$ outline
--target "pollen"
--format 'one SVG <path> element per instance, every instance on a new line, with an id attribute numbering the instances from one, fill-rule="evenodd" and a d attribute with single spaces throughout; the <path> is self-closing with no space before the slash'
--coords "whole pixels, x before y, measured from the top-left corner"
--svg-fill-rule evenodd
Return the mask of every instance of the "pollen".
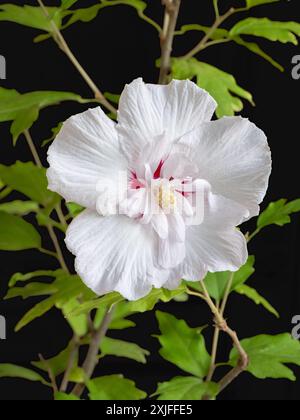
<path id="1" fill-rule="evenodd" d="M 170 188 L 165 188 L 167 187 L 160 186 L 157 192 L 157 198 L 159 206 L 164 210 L 173 209 L 176 203 L 176 199 L 174 193 Z"/>

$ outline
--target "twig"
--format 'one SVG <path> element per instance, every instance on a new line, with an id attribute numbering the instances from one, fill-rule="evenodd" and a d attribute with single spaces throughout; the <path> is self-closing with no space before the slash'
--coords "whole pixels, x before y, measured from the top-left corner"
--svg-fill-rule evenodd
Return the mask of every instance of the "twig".
<path id="1" fill-rule="evenodd" d="M 88 74 L 79 62 L 70 48 L 58 27 L 50 15 L 42 0 L 36 0 L 39 4 L 45 15 L 49 20 L 55 36 L 53 38 L 58 45 L 61 49 L 68 57 L 72 63 L 86 82 L 93 92 L 97 100 L 108 110 L 114 114 L 117 114 L 117 109 L 106 99 L 104 95 L 99 89 L 95 83 Z"/>
<path id="2" fill-rule="evenodd" d="M 247 354 L 243 348 L 240 342 L 236 332 L 231 329 L 228 325 L 221 312 L 214 303 L 211 298 L 208 292 L 205 284 L 203 280 L 200 282 L 203 289 L 205 298 L 207 303 L 211 310 L 215 318 L 216 327 L 219 331 L 223 331 L 225 333 L 231 338 L 234 345 L 237 350 L 239 355 L 239 359 L 238 366 L 233 369 L 219 384 L 222 390 L 232 382 L 238 376 L 247 369 L 249 363 L 249 359 Z"/>
<path id="3" fill-rule="evenodd" d="M 98 362 L 97 356 L 98 356 L 100 346 L 102 341 L 106 334 L 112 319 L 113 314 L 113 310 L 108 310 L 106 313 L 99 329 L 93 332 L 92 338 L 86 358 L 82 368 L 85 374 L 86 380 L 89 380 L 92 376 Z M 84 391 L 85 387 L 85 384 L 77 384 L 74 388 L 72 393 L 77 396 L 80 397 Z"/>
<path id="4" fill-rule="evenodd" d="M 211 39 L 215 32 L 221 25 L 223 23 L 231 16 L 235 13 L 236 13 L 236 9 L 235 8 L 231 8 L 228 12 L 221 16 L 217 16 L 217 17 L 213 25 L 207 33 L 199 43 L 188 53 L 184 56 L 181 58 L 186 59 L 188 59 L 193 57 L 201 51 L 206 48 L 209 41 Z"/>
<path id="5" fill-rule="evenodd" d="M 47 229 L 50 237 L 53 243 L 54 247 L 56 251 L 56 256 L 59 261 L 62 268 L 67 272 L 69 272 L 69 270 L 65 261 L 62 250 L 54 230 L 52 226 L 51 225 L 47 225 Z M 36 148 L 30 133 L 27 129 L 24 133 L 26 139 L 29 147 L 31 151 L 35 162 L 38 167 L 41 168 L 43 167 Z M 45 252 L 46 250 L 42 249 L 42 252 L 53 256 L 53 254 L 49 251 Z"/>
<path id="6" fill-rule="evenodd" d="M 51 368 L 49 364 L 44 358 L 41 354 L 39 354 L 39 358 L 42 363 L 44 364 L 47 369 L 48 375 L 51 382 L 51 383 L 54 393 L 56 393 L 58 392 L 58 388 L 56 383 L 56 379 Z"/>
<path id="7" fill-rule="evenodd" d="M 71 375 L 74 365 L 76 357 L 78 353 L 79 345 L 79 340 L 77 336 L 75 335 L 72 340 L 71 346 L 71 350 L 68 361 L 67 367 L 61 384 L 60 391 L 62 392 L 66 392 L 68 387 L 70 375 Z"/>
<path id="8" fill-rule="evenodd" d="M 181 4 L 181 0 L 164 0 L 162 4 L 165 4 L 165 15 L 164 26 L 163 30 L 161 34 L 161 48 L 162 52 L 161 57 L 161 63 L 159 81 L 160 84 L 166 84 L 168 81 L 168 75 L 170 71 L 171 63 L 171 57 L 177 22 L 180 8 Z"/>

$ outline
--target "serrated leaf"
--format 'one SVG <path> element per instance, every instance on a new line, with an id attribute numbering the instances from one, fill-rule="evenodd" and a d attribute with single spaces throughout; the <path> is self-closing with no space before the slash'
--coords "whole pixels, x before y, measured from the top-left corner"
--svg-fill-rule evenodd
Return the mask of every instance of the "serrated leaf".
<path id="1" fill-rule="evenodd" d="M 61 0 L 61 7 L 66 10 L 67 9 L 68 9 L 74 5 L 78 0 Z"/>
<path id="2" fill-rule="evenodd" d="M 78 307 L 78 301 L 75 297 L 74 299 L 70 299 L 70 301 L 65 304 L 62 308 L 62 311 L 64 315 L 71 327 L 75 334 L 79 337 L 83 337 L 88 331 L 88 324 L 87 317 L 84 315 L 75 316 L 70 314 L 74 309 Z"/>
<path id="3" fill-rule="evenodd" d="M 154 396 L 159 396 L 158 400 L 165 401 L 196 401 L 202 400 L 203 396 L 207 396 L 213 399 L 216 397 L 219 391 L 219 387 L 216 383 L 208 382 L 204 382 L 200 379 L 195 377 L 176 377 L 168 382 L 160 383 L 156 392 Z"/>
<path id="4" fill-rule="evenodd" d="M 19 366 L 11 364 L 0 364 L 0 377 L 3 378 L 16 378 L 28 380 L 34 382 L 40 382 L 44 385 L 49 386 L 51 385 L 40 375 L 36 372 L 32 370 Z"/>
<path id="5" fill-rule="evenodd" d="M 11 202 L 0 204 L 0 212 L 4 212 L 15 215 L 22 216 L 29 215 L 27 214 L 33 213 L 37 213 L 39 210 L 39 206 L 36 202 L 30 201 L 23 201 L 17 200 Z"/>
<path id="6" fill-rule="evenodd" d="M 158 311 L 156 313 L 161 333 L 158 339 L 162 347 L 159 354 L 166 360 L 174 364 L 183 370 L 200 378 L 204 378 L 208 372 L 211 358 L 206 349 L 204 337 L 200 334 L 199 329 L 190 328 L 184 320 L 179 320 L 172 315 Z"/>
<path id="7" fill-rule="evenodd" d="M 183 80 L 196 78 L 198 86 L 209 92 L 218 104 L 218 107 L 216 113 L 219 118 L 226 116 L 233 116 L 236 112 L 240 112 L 243 108 L 243 103 L 240 98 L 245 99 L 254 105 L 251 93 L 240 87 L 233 76 L 221 70 L 206 63 L 201 62 L 194 58 L 188 59 L 176 59 L 172 58 L 172 78 Z"/>
<path id="8" fill-rule="evenodd" d="M 24 273 L 15 273 L 11 278 L 9 282 L 9 286 L 10 288 L 15 286 L 18 282 L 25 282 L 33 279 L 34 278 L 43 277 L 47 277 L 56 278 L 64 273 L 64 271 L 62 270 L 55 270 L 57 271 L 49 270 L 40 270 L 30 273 L 22 274 Z"/>
<path id="9" fill-rule="evenodd" d="M 112 375 L 110 376 L 105 376 L 91 380 L 87 384 L 89 392 L 90 399 L 93 401 L 105 400 L 109 401 L 114 400 L 141 400 L 146 398 L 147 394 L 144 392 L 136 388 L 135 384 L 133 381 L 126 379 L 121 375 Z"/>
<path id="10" fill-rule="evenodd" d="M 14 90 L 8 90 L 0 87 L 0 122 L 7 122 L 12 121 L 11 132 L 15 143 L 22 132 L 29 129 L 38 118 L 40 110 L 50 106 L 58 104 L 65 101 L 73 101 L 81 103 L 89 102 L 76 94 L 68 92 L 42 91 L 39 91 L 21 94 Z"/>
<path id="11" fill-rule="evenodd" d="M 241 345 L 247 353 L 250 359 L 250 362 L 247 371 L 259 379 L 264 379 L 271 378 L 275 379 L 284 378 L 293 381 L 297 380 L 294 374 L 286 365 L 289 364 L 300 366 L 300 342 L 293 339 L 290 334 L 283 334 L 275 336 L 262 335 L 247 339 L 241 341 Z M 236 349 L 233 349 L 230 356 L 230 363 L 232 366 L 236 366 L 239 357 Z"/>
<path id="12" fill-rule="evenodd" d="M 5 297 L 5 300 L 12 299 L 12 298 L 21 297 L 22 299 L 26 299 L 31 297 L 35 297 L 51 295 L 57 291 L 57 288 L 51 284 L 41 283 L 31 283 L 27 285 L 22 287 L 18 287 L 12 288 L 10 289 Z"/>
<path id="13" fill-rule="evenodd" d="M 8 213 L 0 212 L 0 250 L 5 251 L 18 251 L 32 249 L 37 249 L 41 248 L 41 238 L 39 234 L 32 225 L 28 223 L 20 217 L 9 214 Z"/>
<path id="14" fill-rule="evenodd" d="M 81 401 L 80 398 L 72 394 L 68 394 L 60 392 L 58 392 L 54 394 L 54 397 L 55 401 Z"/>
<path id="15" fill-rule="evenodd" d="M 298 41 L 296 36 L 300 36 L 300 24 L 296 22 L 283 22 L 273 21 L 267 18 L 248 18 L 239 22 L 232 28 L 230 32 L 230 36 L 250 35 L 260 37 L 267 39 L 271 41 L 285 43 L 293 43 L 294 45 L 298 45 Z"/>
<path id="16" fill-rule="evenodd" d="M 280 316 L 276 309 L 263 297 L 253 288 L 252 288 L 247 285 L 241 285 L 237 287 L 236 287 L 234 291 L 239 294 L 245 296 L 251 300 L 257 305 L 261 305 L 269 312 L 275 316 L 275 317 L 280 318 Z"/>
<path id="17" fill-rule="evenodd" d="M 75 203 L 68 203 L 66 204 L 70 215 L 73 218 L 77 217 L 84 209 L 83 207 Z"/>
<path id="18" fill-rule="evenodd" d="M 53 28 L 50 20 L 45 14 L 43 10 L 39 7 L 33 7 L 28 5 L 20 6 L 15 5 L 11 4 L 5 4 L 0 6 L 0 21 L 6 21 L 11 22 L 41 30 L 48 32 L 53 32 Z M 55 7 L 47 7 L 48 12 L 54 22 L 55 22 L 56 26 L 61 27 L 62 19 L 63 16 L 60 9 Z"/>
<path id="19" fill-rule="evenodd" d="M 274 224 L 279 226 L 283 226 L 291 222 L 290 215 L 300 212 L 300 199 L 289 202 L 285 199 L 281 199 L 275 202 L 270 203 L 266 210 L 262 212 L 258 219 L 257 225 L 259 230 L 267 226 Z"/>
<path id="20" fill-rule="evenodd" d="M 10 166 L 0 165 L 0 176 L 7 186 L 23 194 L 35 202 L 36 202 L 47 208 L 50 207 L 54 207 L 60 200 L 59 195 L 48 190 L 48 183 L 46 175 L 46 169 L 38 167 L 31 162 L 25 163 L 21 162 L 17 162 Z"/>
<path id="21" fill-rule="evenodd" d="M 105 337 L 101 344 L 100 351 L 101 349 L 101 358 L 109 355 L 112 356 L 123 357 L 131 359 L 136 361 L 140 363 L 147 364 L 146 356 L 151 354 L 146 350 L 134 343 L 127 342 L 120 340 L 114 339 L 107 337 Z"/>

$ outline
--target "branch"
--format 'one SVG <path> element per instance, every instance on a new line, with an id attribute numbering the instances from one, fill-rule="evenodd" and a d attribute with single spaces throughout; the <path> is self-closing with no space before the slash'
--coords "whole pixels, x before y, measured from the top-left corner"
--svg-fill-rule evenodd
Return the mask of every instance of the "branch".
<path id="1" fill-rule="evenodd" d="M 79 346 L 79 338 L 75 335 L 72 340 L 72 346 L 68 361 L 67 367 L 64 375 L 60 389 L 61 392 L 66 392 L 68 387 L 70 375 L 71 375 L 74 365 L 75 360 L 78 352 Z"/>
<path id="2" fill-rule="evenodd" d="M 207 303 L 211 310 L 215 318 L 216 326 L 219 332 L 222 331 L 228 335 L 232 340 L 233 344 L 237 350 L 239 355 L 239 359 L 238 366 L 236 367 L 227 375 L 219 383 L 221 390 L 223 390 L 235 379 L 243 372 L 246 370 L 249 364 L 249 358 L 247 354 L 243 348 L 240 342 L 236 332 L 231 329 L 228 325 L 221 310 L 219 310 L 212 300 L 209 294 L 203 280 L 200 282 L 203 289 L 205 298 Z M 229 295 L 228 291 L 231 287 L 233 276 L 229 283 L 226 294 L 227 299 L 225 295 L 226 302 Z M 224 307 L 225 309 L 226 303 Z"/>
<path id="3" fill-rule="evenodd" d="M 216 31 L 221 25 L 223 23 L 231 16 L 238 11 L 234 8 L 230 8 L 228 12 L 221 16 L 217 16 L 217 17 L 213 25 L 207 33 L 199 43 L 188 53 L 184 56 L 181 58 L 186 59 L 188 59 L 193 57 L 201 51 L 206 48 L 209 41 L 212 37 Z M 213 46 L 216 43 L 214 42 Z"/>
<path id="4" fill-rule="evenodd" d="M 58 388 L 56 383 L 56 379 L 51 368 L 49 364 L 40 353 L 39 355 L 40 361 L 44 364 L 47 369 L 48 375 L 51 382 L 52 388 L 54 393 L 56 393 L 58 392 Z"/>
<path id="5" fill-rule="evenodd" d="M 163 0 L 163 4 L 165 4 L 165 14 L 164 27 L 161 36 L 161 48 L 162 52 L 161 59 L 161 63 L 159 80 L 159 84 L 166 84 L 168 81 L 168 75 L 170 71 L 171 65 L 171 57 L 177 22 L 180 8 L 181 4 L 181 0 Z"/>
<path id="6" fill-rule="evenodd" d="M 99 89 L 95 83 L 88 74 L 79 62 L 71 50 L 61 32 L 52 18 L 49 13 L 42 0 L 37 0 L 41 8 L 45 15 L 49 20 L 55 36 L 53 37 L 55 41 L 61 49 L 68 57 L 72 63 L 86 82 L 93 92 L 96 98 L 106 109 L 114 114 L 117 114 L 117 109 L 112 105 L 110 103 Z"/>
<path id="7" fill-rule="evenodd" d="M 86 380 L 89 380 L 92 376 L 95 369 L 98 363 L 98 359 L 97 357 L 99 352 L 99 348 L 103 339 L 107 332 L 112 319 L 113 314 L 113 310 L 108 310 L 103 320 L 101 325 L 98 330 L 94 331 L 92 334 L 92 338 L 86 358 L 82 368 L 85 374 Z M 77 396 L 80 397 L 84 391 L 85 387 L 85 384 L 79 384 L 74 387 L 72 393 Z"/>

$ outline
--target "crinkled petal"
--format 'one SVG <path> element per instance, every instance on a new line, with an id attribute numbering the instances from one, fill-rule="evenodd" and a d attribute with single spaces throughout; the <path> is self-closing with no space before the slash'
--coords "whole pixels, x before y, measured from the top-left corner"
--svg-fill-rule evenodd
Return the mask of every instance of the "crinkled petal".
<path id="1" fill-rule="evenodd" d="M 170 145 L 182 136 L 192 130 L 198 127 L 203 121 L 210 121 L 216 108 L 216 103 L 212 97 L 205 91 L 201 89 L 195 84 L 189 81 L 180 81 L 174 80 L 169 85 L 164 86 L 145 84 L 142 79 L 138 79 L 126 86 L 120 100 L 118 118 L 119 123 L 118 128 L 123 149 L 130 161 L 137 160 L 144 148 L 159 140 L 159 136 L 164 134 L 169 141 Z M 164 157 L 165 150 L 162 150 L 159 159 Z"/>
<path id="2" fill-rule="evenodd" d="M 248 209 L 251 217 L 257 215 L 259 211 L 259 205 L 265 196 L 271 171 L 271 153 L 264 133 L 248 120 L 237 117 L 227 117 L 216 121 L 204 124 L 180 140 L 181 146 L 185 146 L 185 153 L 197 162 L 199 169 L 198 177 L 207 180 L 211 185 L 213 193 L 222 195 L 239 203 Z"/>
<path id="3" fill-rule="evenodd" d="M 119 171 L 126 171 L 126 162 L 120 151 L 117 133 L 115 127 L 115 123 L 106 116 L 100 107 L 86 111 L 79 115 L 72 117 L 64 123 L 63 127 L 49 150 L 48 157 L 50 168 L 47 173 L 49 184 L 49 189 L 58 193 L 64 197 L 67 201 L 73 201 L 85 207 L 95 209 L 98 196 L 97 186 L 102 179 L 102 185 L 107 181 L 110 183 L 118 183 Z"/>
<path id="4" fill-rule="evenodd" d="M 125 216 L 100 217 L 96 212 L 86 210 L 73 221 L 67 232 L 66 243 L 68 248 L 76 257 L 76 270 L 86 285 L 100 296 L 116 290 L 129 300 L 136 300 L 145 296 L 151 291 L 153 282 L 154 274 L 157 270 L 155 266 L 157 261 L 157 236 L 152 229 Z"/>

